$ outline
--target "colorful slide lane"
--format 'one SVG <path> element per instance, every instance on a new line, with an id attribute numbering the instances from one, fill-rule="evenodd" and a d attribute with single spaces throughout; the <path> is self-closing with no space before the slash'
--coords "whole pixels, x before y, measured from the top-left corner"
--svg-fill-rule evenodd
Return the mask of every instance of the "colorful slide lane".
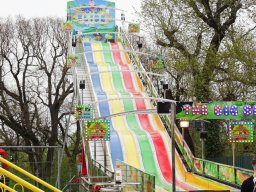
<path id="1" fill-rule="evenodd" d="M 86 43 L 84 44 L 85 56 L 87 63 L 90 72 L 93 73 L 91 76 L 93 84 L 94 90 L 96 94 L 98 100 L 103 100 L 107 99 L 107 97 L 105 93 L 102 89 L 99 74 L 95 74 L 99 72 L 98 67 L 94 62 L 94 61 L 91 44 L 90 43 Z M 111 125 L 111 141 L 110 139 L 111 156 L 114 164 L 116 159 L 122 160 L 123 162 L 123 153 L 120 139 L 113 127 L 112 122 Z M 109 105 L 107 101 L 103 102 L 99 102 L 99 110 L 100 116 L 106 116 L 110 115 Z"/>
<path id="2" fill-rule="evenodd" d="M 161 171 L 162 174 L 166 181 L 170 183 L 172 182 L 172 174 L 170 161 L 166 147 L 161 134 L 158 130 L 154 130 L 147 114 L 139 114 L 138 117 L 140 123 L 143 129 L 144 130 L 149 134 L 150 138 L 153 142 L 159 167 L 160 167 Z M 123 74 L 124 83 L 127 91 L 128 91 L 133 94 L 134 97 L 142 97 L 143 95 L 135 89 L 132 76 L 130 72 L 122 72 Z M 120 66 L 121 70 L 130 70 L 129 66 L 128 65 L 123 63 L 123 60 L 120 52 L 113 52 L 113 56 L 116 64 L 117 62 Z M 146 109 L 145 103 L 144 99 L 135 99 L 136 108 L 135 109 L 141 110 Z M 191 190 L 196 189 L 189 185 L 178 180 L 177 182 L 177 186 L 183 189 L 187 190 Z M 120 45 L 116 44 L 111 44 L 111 48 L 114 50 L 118 50 Z M 126 62 L 129 63 L 131 62 Z"/>
<path id="3" fill-rule="evenodd" d="M 195 175 L 191 173 L 187 172 L 182 164 L 181 158 L 179 156 L 177 152 L 175 153 L 176 161 L 176 165 L 178 173 L 177 175 L 181 180 L 185 181 L 198 188 L 203 189 L 222 190 L 228 190 L 233 189 L 205 178 Z M 153 123 L 156 128 L 165 133 L 165 129 L 158 115 L 147 115 L 149 118 Z M 131 63 L 128 56 L 127 57 L 127 53 L 121 53 L 123 54 L 124 62 L 127 64 Z M 142 103 L 143 104 L 137 105 L 137 109 L 147 109 L 146 105 Z M 122 45 L 119 43 L 117 48 L 117 45 L 115 45 L 115 49 L 123 49 Z M 166 139 L 168 142 L 169 148 L 171 148 L 171 145 L 170 140 L 168 135 Z M 153 105 L 147 101 L 146 100 L 148 108 L 153 108 Z M 138 87 L 140 87 L 142 83 L 137 81 L 138 85 Z"/>
<path id="4" fill-rule="evenodd" d="M 164 188 L 170 188 L 165 182 L 171 183 L 172 177 L 171 173 L 170 154 L 168 150 L 170 142 L 168 137 L 160 120 L 157 115 L 146 115 L 128 115 L 125 117 L 121 116 L 112 118 L 111 140 L 110 142 L 111 154 L 113 162 L 117 159 L 122 159 L 129 164 L 143 170 L 156 176 L 156 184 Z M 93 44 L 86 43 L 84 44 L 85 50 L 85 56 L 91 72 L 99 72 L 101 73 L 91 75 L 93 83 L 98 100 L 120 96 L 127 97 L 131 96 L 131 100 L 118 100 L 100 103 L 99 106 L 101 116 L 105 116 L 111 114 L 138 109 L 146 109 L 151 104 L 141 99 L 132 99 L 132 97 L 144 96 L 142 95 L 146 93 L 141 93 L 142 85 L 137 76 L 128 71 L 129 72 L 103 72 L 110 70 L 132 70 L 131 67 L 129 59 L 126 53 L 115 52 L 111 53 L 109 49 L 123 49 L 120 44 L 114 44 L 102 43 L 91 43 Z M 191 182 L 188 183 L 187 175 L 179 157 L 176 153 L 178 170 L 177 184 L 178 188 L 186 190 L 192 190 L 197 188 L 208 189 L 209 181 L 193 175 Z M 202 186 L 198 180 L 206 182 L 208 186 Z M 184 177 L 185 173 L 186 175 L 186 183 Z M 97 51 L 92 53 L 91 51 Z"/>
<path id="5" fill-rule="evenodd" d="M 141 168 L 140 158 L 139 155 L 140 153 L 137 151 L 138 147 L 136 146 L 136 142 L 134 138 L 134 136 L 127 127 L 125 120 L 123 116 L 112 117 L 111 119 L 113 126 L 118 133 L 119 133 L 119 137 L 122 143 L 123 148 L 124 148 L 123 152 L 124 160 L 129 164 L 137 168 Z M 93 53 L 94 55 L 94 60 L 96 64 L 98 64 L 99 71 L 103 71 L 100 75 L 102 85 L 103 89 L 109 98 L 118 97 L 118 93 L 114 90 L 110 73 L 104 71 L 108 71 L 108 67 L 104 60 L 102 52 L 98 52 L 98 51 L 103 49 L 102 48 L 100 43 L 93 43 L 92 45 L 93 49 L 93 50 L 97 51 Z M 118 99 L 114 101 L 109 101 L 110 109 L 110 114 L 114 114 L 118 113 L 123 112 L 121 103 Z"/>
<path id="6" fill-rule="evenodd" d="M 139 146 L 141 153 L 142 160 L 144 167 L 145 171 L 156 176 L 156 182 L 162 186 L 164 186 L 168 189 L 169 186 L 163 183 L 157 170 L 156 164 L 154 160 L 154 156 L 153 154 L 152 147 L 149 141 L 146 133 L 141 128 L 139 124 L 135 115 L 131 114 L 126 116 L 126 121 L 130 130 L 132 130 L 135 134 L 137 138 Z M 123 100 L 124 110 L 125 111 L 130 111 L 134 110 L 132 98 L 131 94 L 127 93 L 127 92 L 124 88 L 122 78 L 120 72 L 112 72 L 112 76 L 114 84 L 115 90 L 119 90 L 118 91 L 122 97 L 129 97 L 132 99 L 128 100 Z M 108 63 L 111 70 L 115 70 L 117 69 L 117 65 L 113 62 L 112 54 L 111 53 L 109 44 L 105 43 L 103 45 L 102 43 L 104 58 L 106 63 Z"/>

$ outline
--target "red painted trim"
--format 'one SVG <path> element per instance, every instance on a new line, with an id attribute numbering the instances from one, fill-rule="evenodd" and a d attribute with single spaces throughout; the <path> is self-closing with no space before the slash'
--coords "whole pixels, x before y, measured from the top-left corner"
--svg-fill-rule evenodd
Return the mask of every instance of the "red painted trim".
<path id="1" fill-rule="evenodd" d="M 1 149 L 0 150 L 0 155 L 5 159 L 7 159 L 7 156 L 5 150 Z M 3 164 L 3 168 L 7 170 L 8 170 L 8 165 L 7 164 Z"/>
<path id="2" fill-rule="evenodd" d="M 85 147 L 83 143 L 82 146 L 82 152 L 81 159 L 82 169 L 82 173 L 80 173 L 84 176 L 87 176 L 88 175 L 87 170 L 87 166 L 85 158 L 84 147 Z"/>

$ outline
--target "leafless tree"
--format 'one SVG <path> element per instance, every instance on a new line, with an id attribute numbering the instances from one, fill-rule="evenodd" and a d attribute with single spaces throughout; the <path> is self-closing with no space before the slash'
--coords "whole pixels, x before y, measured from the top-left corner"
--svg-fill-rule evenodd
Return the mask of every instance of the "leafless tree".
<path id="1" fill-rule="evenodd" d="M 73 91 L 73 84 L 68 76 L 69 68 L 65 66 L 66 61 L 67 45 L 67 35 L 63 30 L 62 26 L 63 20 L 56 18 L 36 18 L 27 20 L 20 16 L 13 20 L 9 18 L 0 20 L 0 108 L 0 120 L 4 125 L 1 130 L 2 138 L 5 138 L 5 142 L 9 140 L 8 145 L 45 146 L 53 146 L 63 143 L 61 135 L 64 135 L 62 118 L 70 112 L 64 110 L 62 106 L 66 102 L 68 97 Z M 40 173 L 44 172 L 51 176 L 51 169 L 54 153 L 54 148 L 49 149 L 26 149 L 30 162 L 36 162 L 30 165 Z M 43 167 L 37 163 L 46 161 Z M 2 137 L 5 133 L 6 137 Z"/>

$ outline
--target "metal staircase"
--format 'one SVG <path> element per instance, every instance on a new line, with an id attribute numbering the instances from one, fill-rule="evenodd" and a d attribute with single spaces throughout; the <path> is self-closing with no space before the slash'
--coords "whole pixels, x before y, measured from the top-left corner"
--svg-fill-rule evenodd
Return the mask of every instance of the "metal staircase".
<path id="1" fill-rule="evenodd" d="M 92 158 L 93 159 L 103 166 L 109 169 L 110 170 L 112 170 L 111 162 L 109 157 L 108 155 L 109 153 L 107 149 L 107 142 L 105 141 L 89 141 L 90 151 Z M 105 153 L 104 151 L 105 149 Z"/>
<path id="2" fill-rule="evenodd" d="M 85 85 L 85 89 L 79 89 L 78 92 L 79 102 L 77 103 L 84 104 L 92 104 L 94 109 L 94 116 L 95 118 L 99 117 L 99 115 L 98 108 L 96 103 L 93 103 L 97 100 L 95 100 L 96 96 L 94 94 L 93 90 L 93 86 L 91 78 L 89 74 L 89 71 L 86 59 L 84 55 L 84 50 L 82 42 L 78 43 L 74 51 L 78 56 L 79 57 L 78 62 L 75 73 L 77 85 L 79 88 L 79 85 L 80 81 L 84 81 Z M 91 157 L 100 164 L 110 170 L 113 170 L 112 165 L 111 159 L 108 147 L 107 141 L 89 141 L 89 146 Z"/>

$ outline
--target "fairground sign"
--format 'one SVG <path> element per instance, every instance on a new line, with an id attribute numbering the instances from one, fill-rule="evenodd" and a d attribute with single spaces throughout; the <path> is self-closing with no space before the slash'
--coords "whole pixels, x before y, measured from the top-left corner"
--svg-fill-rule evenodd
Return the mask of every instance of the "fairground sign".
<path id="1" fill-rule="evenodd" d="M 67 2 L 68 19 L 71 23 L 72 21 L 73 28 L 74 30 L 79 31 L 84 33 L 89 32 L 95 32 L 96 30 L 108 32 L 114 32 L 115 30 L 115 3 L 113 2 L 101 0 L 73 0 L 75 1 L 71 1 Z"/>
<path id="2" fill-rule="evenodd" d="M 254 129 L 253 122 L 240 121 L 238 122 L 231 122 L 229 130 L 229 134 L 230 136 L 229 138 L 230 142 L 237 142 L 241 143 L 242 142 L 253 142 L 253 131 Z"/>
<path id="3" fill-rule="evenodd" d="M 184 119 L 188 120 L 203 119 L 224 119 L 228 120 L 237 119 L 251 119 L 256 118 L 256 102 L 243 102 L 239 101 L 229 102 L 220 101 L 217 101 L 213 102 L 206 103 L 190 102 L 178 102 L 177 104 L 176 113 L 176 119 Z"/>
<path id="4" fill-rule="evenodd" d="M 83 122 L 82 123 L 84 131 L 85 140 L 89 141 L 96 140 L 110 140 L 110 121 L 108 120 L 87 120 Z"/>
<path id="5" fill-rule="evenodd" d="M 75 118 L 78 120 L 85 119 L 89 119 L 93 118 L 93 109 L 92 105 L 88 104 L 82 104 L 84 105 L 79 105 L 75 106 Z"/>

